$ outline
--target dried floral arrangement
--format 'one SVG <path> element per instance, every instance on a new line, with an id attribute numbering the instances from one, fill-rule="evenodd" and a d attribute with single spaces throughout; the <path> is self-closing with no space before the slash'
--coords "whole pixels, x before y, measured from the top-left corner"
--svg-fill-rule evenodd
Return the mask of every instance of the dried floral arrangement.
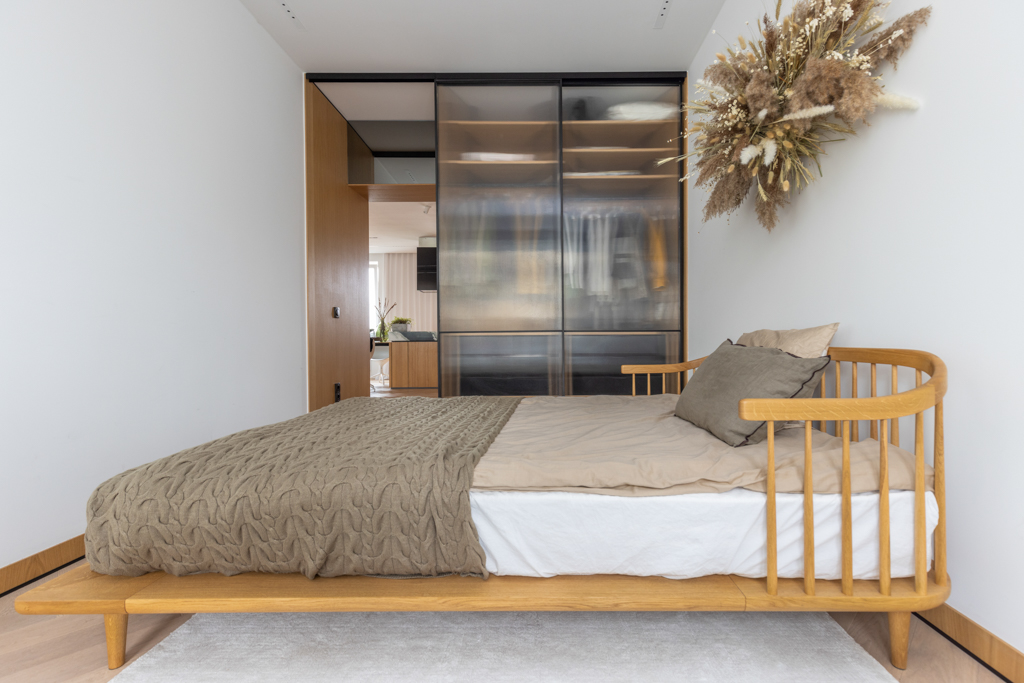
<path id="1" fill-rule="evenodd" d="M 872 114 L 876 107 L 916 108 L 917 103 L 909 98 L 885 94 L 875 73 L 883 61 L 895 66 L 911 43 L 916 30 L 930 18 L 930 6 L 908 14 L 885 27 L 877 11 L 885 7 L 871 0 L 800 0 L 780 22 L 781 0 L 777 2 L 774 22 L 766 15 L 756 23 L 760 37 L 746 40 L 742 37 L 704 71 L 704 78 L 696 83 L 701 98 L 685 107 L 699 119 L 686 135 L 696 135 L 693 152 L 663 162 L 697 157 L 688 178 L 696 175 L 695 185 L 711 187 L 704 211 L 704 220 L 736 210 L 756 186 L 756 212 L 759 222 L 770 231 L 778 224 L 778 209 L 787 204 L 793 191 L 799 191 L 813 181 L 811 162 L 821 174 L 820 158 L 824 143 L 845 139 L 836 135 L 856 134 L 851 124 Z"/>

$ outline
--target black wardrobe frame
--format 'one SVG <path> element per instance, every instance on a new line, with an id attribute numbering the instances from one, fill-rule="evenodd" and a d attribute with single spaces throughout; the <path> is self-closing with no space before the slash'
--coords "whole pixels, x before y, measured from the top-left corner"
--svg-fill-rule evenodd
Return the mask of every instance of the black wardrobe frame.
<path id="1" fill-rule="evenodd" d="M 566 86 L 671 85 L 680 87 L 680 107 L 685 103 L 687 71 L 671 72 L 513 72 L 491 73 L 306 73 L 305 78 L 312 83 L 415 83 L 431 82 L 435 85 L 434 110 L 435 134 L 435 171 L 436 203 L 440 202 L 440 189 L 437 182 L 440 170 L 437 155 L 437 145 L 439 139 L 436 90 L 438 85 L 504 85 L 557 84 L 560 90 Z M 680 295 L 680 361 L 688 361 L 687 278 L 686 244 L 687 240 L 685 195 L 684 182 L 679 182 L 677 190 L 681 233 L 679 241 Z M 442 357 L 440 339 L 441 315 L 441 302 L 438 296 L 437 309 L 438 345 L 437 349 L 438 393 L 440 397 L 442 384 Z M 560 173 L 563 166 L 562 133 L 562 97 L 559 102 L 558 153 L 558 168 Z M 426 153 L 380 153 L 373 156 L 410 156 L 427 157 Z M 678 141 L 679 154 L 684 153 L 686 118 L 684 114 L 683 130 Z M 559 181 L 559 212 L 563 211 L 564 187 Z M 435 211 L 435 234 L 439 233 L 440 213 Z M 564 278 L 564 250 L 560 250 L 562 261 L 561 271 Z M 561 310 L 564 316 L 564 288 L 563 284 Z M 665 333 L 675 330 L 658 330 Z"/>

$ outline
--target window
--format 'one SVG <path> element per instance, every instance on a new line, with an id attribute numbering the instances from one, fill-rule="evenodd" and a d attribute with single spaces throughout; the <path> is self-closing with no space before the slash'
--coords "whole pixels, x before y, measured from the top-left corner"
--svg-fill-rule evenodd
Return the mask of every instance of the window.
<path id="1" fill-rule="evenodd" d="M 369 261 L 369 328 L 371 332 L 376 329 L 378 323 L 376 309 L 378 302 L 379 266 L 378 261 Z"/>

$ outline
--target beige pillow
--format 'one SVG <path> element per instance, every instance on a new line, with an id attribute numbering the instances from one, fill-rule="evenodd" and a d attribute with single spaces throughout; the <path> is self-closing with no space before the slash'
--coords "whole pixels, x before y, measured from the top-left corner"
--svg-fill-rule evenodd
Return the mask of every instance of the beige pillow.
<path id="1" fill-rule="evenodd" d="M 806 329 L 774 330 L 763 329 L 741 335 L 735 344 L 751 347 L 766 347 L 779 349 L 796 356 L 804 358 L 817 358 L 825 355 L 838 328 L 839 323 L 833 323 L 828 325 Z"/>

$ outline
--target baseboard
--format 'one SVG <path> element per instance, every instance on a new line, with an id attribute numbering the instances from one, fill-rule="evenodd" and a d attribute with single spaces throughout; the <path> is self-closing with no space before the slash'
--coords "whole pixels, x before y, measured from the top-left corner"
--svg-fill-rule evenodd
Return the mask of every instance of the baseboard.
<path id="1" fill-rule="evenodd" d="M 1013 683 L 1024 683 L 1024 654 L 953 608 L 944 604 L 937 608 L 919 613 L 922 617 L 979 659 Z"/>
<path id="2" fill-rule="evenodd" d="M 0 569 L 0 593 L 3 593 L 45 574 L 57 568 L 84 556 L 84 535 L 80 535 L 67 541 L 61 543 L 22 560 L 15 562 Z"/>

